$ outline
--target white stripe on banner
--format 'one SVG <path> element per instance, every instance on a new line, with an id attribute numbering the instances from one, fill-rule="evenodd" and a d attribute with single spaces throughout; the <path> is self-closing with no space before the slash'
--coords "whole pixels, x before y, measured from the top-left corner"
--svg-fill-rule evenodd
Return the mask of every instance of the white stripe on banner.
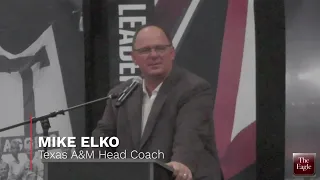
<path id="1" fill-rule="evenodd" d="M 158 0 L 153 1 L 155 2 L 155 7 L 157 5 L 158 1 Z"/>
<path id="2" fill-rule="evenodd" d="M 241 71 L 239 86 L 236 104 L 235 114 L 232 134 L 231 141 L 237 136 L 237 134 L 247 127 L 256 120 L 256 93 L 255 89 L 256 85 L 255 62 L 256 57 L 255 50 L 255 37 L 254 14 L 254 0 L 248 0 L 247 20 L 246 26 L 243 56 Z"/>
<path id="3" fill-rule="evenodd" d="M 186 13 L 185 14 L 183 19 L 173 39 L 173 45 L 176 49 L 180 43 L 181 40 L 187 28 L 190 21 L 193 16 L 196 9 L 200 1 L 201 0 L 192 0 Z"/>

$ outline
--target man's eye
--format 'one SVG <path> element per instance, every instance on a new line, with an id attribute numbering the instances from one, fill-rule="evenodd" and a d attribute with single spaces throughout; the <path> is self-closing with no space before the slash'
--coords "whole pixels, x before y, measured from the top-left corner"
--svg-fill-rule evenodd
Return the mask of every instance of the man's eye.
<path id="1" fill-rule="evenodd" d="M 138 51 L 142 53 L 149 52 L 149 48 L 142 48 L 144 49 L 141 49 Z"/>
<path id="2" fill-rule="evenodd" d="M 164 46 L 158 46 L 154 48 L 157 50 L 158 50 L 162 51 L 166 49 L 166 47 Z"/>

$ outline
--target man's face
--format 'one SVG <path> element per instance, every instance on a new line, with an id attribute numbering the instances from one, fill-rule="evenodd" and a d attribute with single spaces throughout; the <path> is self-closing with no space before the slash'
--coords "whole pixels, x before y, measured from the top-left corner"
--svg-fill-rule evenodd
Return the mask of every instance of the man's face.
<path id="1" fill-rule="evenodd" d="M 7 177 L 8 175 L 9 170 L 7 165 L 3 163 L 1 164 L 0 165 L 0 176 L 3 177 Z"/>
<path id="2" fill-rule="evenodd" d="M 154 26 L 150 26 L 143 29 L 137 35 L 132 54 L 132 58 L 136 65 L 138 65 L 143 75 L 151 77 L 161 77 L 165 76 L 169 73 L 172 68 L 173 61 L 175 56 L 175 51 L 165 34 L 162 30 Z"/>
<path id="3" fill-rule="evenodd" d="M 11 153 L 14 155 L 18 155 L 18 153 L 20 149 L 18 145 L 15 145 L 11 147 Z"/>

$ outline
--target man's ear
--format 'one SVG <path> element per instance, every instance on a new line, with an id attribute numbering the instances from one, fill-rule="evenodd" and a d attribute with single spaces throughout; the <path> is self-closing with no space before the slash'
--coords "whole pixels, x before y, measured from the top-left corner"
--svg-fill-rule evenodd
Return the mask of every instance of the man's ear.
<path id="1" fill-rule="evenodd" d="M 133 63 L 135 63 L 137 65 L 135 60 L 136 58 L 135 57 L 136 55 L 134 51 L 131 51 L 130 53 Z"/>
<path id="2" fill-rule="evenodd" d="M 172 60 L 174 60 L 176 55 L 176 52 L 174 47 L 173 46 L 171 53 Z"/>

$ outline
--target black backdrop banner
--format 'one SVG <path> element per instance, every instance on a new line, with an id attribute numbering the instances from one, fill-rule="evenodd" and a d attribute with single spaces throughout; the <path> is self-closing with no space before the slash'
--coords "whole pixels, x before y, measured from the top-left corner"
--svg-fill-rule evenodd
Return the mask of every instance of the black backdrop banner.
<path id="1" fill-rule="evenodd" d="M 107 7 L 108 17 L 108 21 L 109 43 L 110 45 L 108 49 L 109 53 L 108 57 L 109 67 L 109 76 L 111 84 L 116 84 L 127 80 L 139 75 L 138 67 L 133 63 L 130 54 L 131 50 L 132 38 L 137 28 L 149 22 L 152 17 L 153 9 L 154 5 L 153 1 L 147 0 L 121 0 L 123 1 L 110 2 Z"/>

